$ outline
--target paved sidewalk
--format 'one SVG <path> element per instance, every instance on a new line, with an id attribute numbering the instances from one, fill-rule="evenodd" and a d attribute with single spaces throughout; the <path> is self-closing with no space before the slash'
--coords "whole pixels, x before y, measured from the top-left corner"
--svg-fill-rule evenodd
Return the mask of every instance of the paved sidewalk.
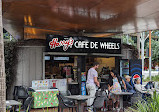
<path id="1" fill-rule="evenodd" d="M 52 107 L 48 108 L 48 111 L 47 110 L 47 108 L 43 109 L 31 109 L 31 111 L 29 112 L 54 112 L 58 112 L 58 108 L 57 107 L 55 108 L 50 108 Z M 70 111 L 69 110 L 68 108 L 67 108 L 63 110 L 63 112 L 67 112 L 72 112 L 72 109 L 70 109 Z M 113 110 L 110 111 L 106 110 L 106 112 L 124 112 L 122 110 L 118 111 L 114 111 L 116 110 L 112 111 Z M 125 107 L 127 104 L 127 102 L 126 101 L 123 102 L 124 104 Z M 86 103 L 82 103 L 82 107 L 84 107 L 85 104 L 86 106 Z M 105 112 L 100 110 L 99 110 L 96 112 Z M 77 112 L 75 110 L 75 108 L 73 112 Z M 87 112 L 86 110 L 85 112 Z M 84 108 L 82 108 L 82 109 L 83 109 Z"/>
<path id="2" fill-rule="evenodd" d="M 47 109 L 42 110 L 44 109 L 32 109 L 31 112 L 47 112 Z M 48 112 L 58 112 L 57 108 L 52 109 L 54 108 L 50 108 L 49 107 Z M 68 112 L 72 112 L 72 109 L 71 108 L 70 111 L 69 110 L 69 109 L 64 109 L 64 111 L 62 112 Z M 113 110 L 115 111 L 105 111 L 108 112 L 119 112 L 117 111 Z M 96 111 L 99 112 L 105 112 L 103 111 Z M 73 112 L 77 112 L 75 110 Z M 119 111 L 122 112 L 124 111 Z M 85 112 L 87 112 L 86 110 Z"/>

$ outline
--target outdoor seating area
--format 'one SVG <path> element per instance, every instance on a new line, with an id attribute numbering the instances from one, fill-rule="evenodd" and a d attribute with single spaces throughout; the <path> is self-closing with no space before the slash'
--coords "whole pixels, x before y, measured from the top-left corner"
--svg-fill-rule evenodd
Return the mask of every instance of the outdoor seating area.
<path id="1" fill-rule="evenodd" d="M 91 96 L 85 95 L 72 95 L 70 91 L 69 90 L 65 91 L 60 91 L 56 94 L 52 90 L 48 93 L 40 92 L 41 91 L 35 92 L 37 91 L 30 87 L 20 86 L 15 86 L 13 94 L 14 98 L 13 100 L 7 100 L 6 103 L 7 106 L 6 107 L 7 112 L 17 112 L 21 111 L 28 112 L 42 112 L 47 110 L 49 112 L 70 112 L 68 111 L 77 112 L 87 112 L 87 107 L 86 102 L 88 98 L 91 98 Z M 92 104 L 94 112 L 113 112 L 111 111 L 120 112 L 124 112 L 124 110 L 137 104 L 138 102 L 143 100 L 142 94 L 138 92 L 134 93 L 126 92 L 122 92 L 112 93 L 115 95 L 119 95 L 120 97 L 120 102 L 119 109 L 117 110 L 114 109 L 114 105 L 115 105 L 112 100 L 108 98 L 108 88 L 104 88 L 108 86 L 102 84 L 101 83 L 102 87 L 100 87 L 96 92 L 95 98 L 93 104 Z M 145 90 L 144 88 L 145 91 L 153 92 L 155 88 L 155 83 L 153 82 L 149 82 L 144 86 Z M 51 97 L 49 97 L 49 93 L 51 96 L 57 97 L 57 105 L 53 105 L 56 101 L 55 98 Z M 124 100 L 123 96 L 128 96 L 129 99 Z M 53 106 L 49 106 L 49 101 L 54 101 L 51 103 Z M 58 88 L 52 87 L 52 89 L 56 89 L 58 90 Z M 34 94 L 39 94 L 38 97 L 36 97 L 38 96 Z M 43 96 L 40 96 L 40 94 L 43 94 Z M 40 106 L 41 103 L 44 106 Z M 41 100 L 43 101 L 39 100 L 37 99 L 43 99 Z M 39 107 L 36 105 L 39 104 Z M 152 86 L 152 88 L 150 87 L 148 86 Z M 47 97 L 48 98 L 48 102 L 47 99 Z M 44 99 L 46 99 L 46 100 L 42 100 Z M 39 103 L 34 103 L 37 102 Z M 45 104 L 46 101 L 46 106 Z"/>

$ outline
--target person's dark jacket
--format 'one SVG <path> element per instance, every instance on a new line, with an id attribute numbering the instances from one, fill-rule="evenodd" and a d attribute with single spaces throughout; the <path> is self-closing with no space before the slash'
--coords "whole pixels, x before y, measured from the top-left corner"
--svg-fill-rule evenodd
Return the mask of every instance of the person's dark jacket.
<path id="1" fill-rule="evenodd" d="M 129 82 L 125 81 L 126 87 L 128 92 L 135 93 L 135 89 L 134 91 L 133 86 L 130 85 Z"/>

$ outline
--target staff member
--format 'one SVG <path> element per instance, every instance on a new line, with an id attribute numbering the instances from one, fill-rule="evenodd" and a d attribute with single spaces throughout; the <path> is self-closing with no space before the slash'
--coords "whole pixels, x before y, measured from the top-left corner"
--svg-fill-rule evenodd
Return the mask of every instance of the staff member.
<path id="1" fill-rule="evenodd" d="M 87 100 L 87 109 L 89 112 L 93 112 L 93 107 L 91 107 L 94 101 L 95 96 L 96 92 L 96 86 L 100 87 L 100 85 L 97 79 L 98 75 L 97 71 L 95 70 L 99 67 L 99 63 L 98 62 L 94 62 L 93 65 L 93 67 L 88 70 L 88 72 L 86 86 L 88 94 L 89 95 L 93 97 Z"/>

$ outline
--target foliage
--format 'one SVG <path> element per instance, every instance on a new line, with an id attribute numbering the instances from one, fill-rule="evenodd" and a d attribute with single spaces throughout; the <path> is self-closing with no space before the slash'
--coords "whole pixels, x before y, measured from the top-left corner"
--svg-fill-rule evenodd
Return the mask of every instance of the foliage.
<path id="1" fill-rule="evenodd" d="M 128 44 L 136 47 L 136 44 L 135 43 L 133 39 L 132 41 L 132 37 L 129 37 L 128 40 Z M 123 36 L 123 43 L 125 43 L 126 45 L 127 41 L 127 37 L 125 36 Z"/>
<path id="2" fill-rule="evenodd" d="M 157 63 L 159 56 L 159 41 L 156 41 L 152 39 L 151 43 L 152 55 L 152 61 L 156 61 Z M 148 42 L 146 48 L 149 48 L 149 44 Z"/>
<path id="3" fill-rule="evenodd" d="M 3 33 L 4 41 L 16 41 L 16 40 L 9 32 L 6 31 Z"/>
<path id="4" fill-rule="evenodd" d="M 127 44 L 127 35 L 120 35 L 122 36 L 117 35 L 113 37 L 115 38 L 119 38 L 123 39 L 123 43 L 126 44 Z M 128 45 L 131 45 L 136 47 L 136 45 L 134 41 L 131 36 L 128 36 Z"/>
<path id="5" fill-rule="evenodd" d="M 151 99 L 147 99 L 147 101 L 143 100 L 144 101 L 140 101 L 136 104 L 135 108 L 137 109 L 131 108 L 129 108 L 128 111 L 129 112 L 129 110 L 133 111 L 134 112 L 159 112 L 159 96 L 156 92 L 156 90 L 153 94 L 153 97 Z"/>
<path id="6" fill-rule="evenodd" d="M 159 75 L 155 75 L 157 76 L 151 76 L 151 80 L 156 82 L 159 81 Z M 150 77 L 145 78 L 147 79 L 143 79 L 143 81 L 150 81 Z"/>
<path id="7" fill-rule="evenodd" d="M 49 111 L 47 106 L 47 111 L 46 112 L 48 112 Z M 45 112 L 45 111 L 43 107 L 43 112 Z"/>
<path id="8" fill-rule="evenodd" d="M 4 40 L 5 39 L 10 39 L 10 35 L 7 31 L 6 33 L 3 33 Z"/>
<path id="9" fill-rule="evenodd" d="M 154 37 L 159 37 L 159 30 L 154 30 L 151 32 L 151 36 Z M 149 31 L 145 32 L 146 34 L 147 36 L 149 33 Z"/>
<path id="10" fill-rule="evenodd" d="M 6 83 L 7 89 L 12 85 L 14 80 L 15 80 L 16 72 L 17 58 L 17 46 L 16 42 L 5 42 L 4 45 L 4 49 L 5 63 L 5 67 L 6 79 Z"/>

